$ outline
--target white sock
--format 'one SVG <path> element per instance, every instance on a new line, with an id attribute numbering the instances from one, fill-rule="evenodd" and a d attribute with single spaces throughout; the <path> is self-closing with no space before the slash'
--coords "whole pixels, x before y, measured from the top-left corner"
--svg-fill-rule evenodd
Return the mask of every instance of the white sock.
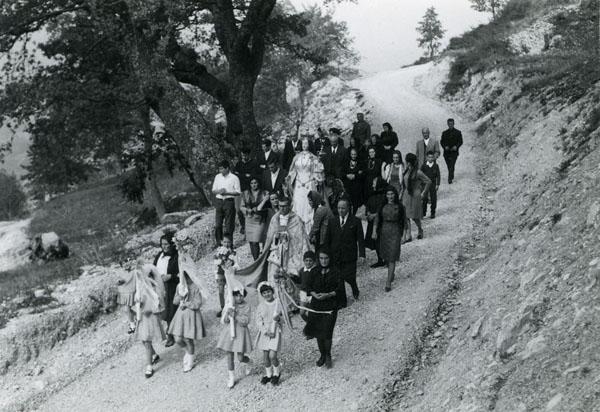
<path id="1" fill-rule="evenodd" d="M 280 376 L 280 367 L 278 366 L 274 366 L 273 364 L 273 375 L 276 376 Z"/>
<path id="2" fill-rule="evenodd" d="M 267 377 L 272 377 L 272 367 L 265 367 L 266 378 Z"/>

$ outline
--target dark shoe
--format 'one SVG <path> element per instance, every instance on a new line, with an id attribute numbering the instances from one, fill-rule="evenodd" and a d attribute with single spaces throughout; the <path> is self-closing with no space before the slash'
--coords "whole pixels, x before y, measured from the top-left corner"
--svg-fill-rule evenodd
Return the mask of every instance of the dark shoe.
<path id="1" fill-rule="evenodd" d="M 390 292 L 391 291 L 391 287 L 386 286 L 385 289 L 384 287 L 385 292 Z"/>
<path id="2" fill-rule="evenodd" d="M 280 376 L 275 375 L 273 376 L 272 376 L 271 380 L 271 384 L 275 386 L 279 384 L 279 382 Z"/>
<path id="3" fill-rule="evenodd" d="M 316 366 L 320 367 L 324 365 L 326 360 L 326 359 L 325 355 L 321 355 L 321 357 L 317 360 L 316 365 Z"/>
<path id="4" fill-rule="evenodd" d="M 219 318 L 222 316 L 222 310 L 221 310 L 217 312 L 216 317 Z"/>
<path id="5" fill-rule="evenodd" d="M 128 332 L 128 334 L 132 334 L 134 333 L 136 328 L 135 327 L 130 325 L 128 328 L 127 334 Z"/>
<path id="6" fill-rule="evenodd" d="M 263 376 L 260 382 L 264 385 L 270 382 L 272 378 L 271 377 Z"/>
<path id="7" fill-rule="evenodd" d="M 331 369 L 332 367 L 332 361 L 331 356 L 327 355 L 325 359 L 325 365 L 327 369 Z"/>
<path id="8" fill-rule="evenodd" d="M 452 178 L 451 180 L 450 178 L 448 181 L 449 184 L 452 184 L 453 182 Z"/>
<path id="9" fill-rule="evenodd" d="M 174 345 L 174 339 L 172 335 L 168 335 L 167 342 L 166 340 L 165 347 L 169 347 Z"/>
<path id="10" fill-rule="evenodd" d="M 432 213 L 430 216 L 431 219 L 435 219 L 436 216 L 435 213 Z"/>
<path id="11" fill-rule="evenodd" d="M 417 239 L 423 239 L 423 232 L 421 229 L 418 234 Z"/>
<path id="12" fill-rule="evenodd" d="M 160 359 L 159 355 L 155 354 L 152 357 L 152 364 L 157 364 Z"/>
<path id="13" fill-rule="evenodd" d="M 377 262 L 369 266 L 372 268 L 376 268 L 385 266 L 385 263 L 382 261 L 377 261 Z"/>
<path id="14" fill-rule="evenodd" d="M 359 297 L 360 292 L 358 291 L 355 292 L 357 293 L 353 293 L 353 297 L 356 301 L 357 299 L 358 301 Z"/>

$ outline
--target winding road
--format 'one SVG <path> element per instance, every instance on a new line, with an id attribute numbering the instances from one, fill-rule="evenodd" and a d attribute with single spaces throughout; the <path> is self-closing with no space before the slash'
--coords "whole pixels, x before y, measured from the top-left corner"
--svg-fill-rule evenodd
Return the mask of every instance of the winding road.
<path id="1" fill-rule="evenodd" d="M 174 347 L 167 349 L 159 345 L 161 360 L 153 377 L 146 380 L 143 374 L 143 347 L 137 343 L 122 353 L 104 362 L 42 403 L 39 410 L 45 411 L 165 411 L 186 411 L 199 410 L 222 411 L 286 410 L 295 411 L 330 411 L 367 409 L 380 399 L 380 388 L 393 365 L 410 351 L 411 338 L 420 332 L 428 308 L 445 287 L 444 275 L 451 269 L 460 240 L 469 234 L 477 212 L 477 204 L 480 194 L 471 147 L 473 127 L 448 110 L 439 102 L 420 93 L 414 86 L 415 80 L 421 78 L 427 80 L 428 65 L 381 73 L 355 81 L 354 86 L 364 92 L 368 102 L 374 105 L 376 113 L 368 118 L 374 131 L 378 131 L 382 122 L 387 121 L 394 125 L 400 139 L 399 148 L 403 154 L 413 151 L 423 126 L 428 126 L 433 136 L 440 137 L 447 117 L 454 115 L 458 128 L 463 130 L 465 141 L 457 166 L 456 182 L 451 186 L 445 185 L 446 167 L 440 158 L 442 174 L 437 219 L 424 221 L 425 239 L 404 245 L 396 280 L 392 292 L 384 292 L 386 268 L 371 269 L 367 266 L 376 259 L 373 253 L 367 254 L 367 265 L 359 266 L 358 277 L 361 299 L 340 312 L 333 342 L 334 369 L 328 370 L 314 366 L 318 353 L 315 341 L 307 341 L 302 337 L 300 321 L 296 332 L 285 331 L 282 355 L 282 379 L 279 387 L 263 386 L 259 382 L 263 372 L 260 354 L 253 352 L 253 374 L 239 380 L 234 389 L 228 390 L 225 357 L 214 348 L 219 326 L 214 317 L 215 301 L 207 303 L 204 317 L 209 320 L 209 337 L 197 344 L 196 367 L 188 374 L 181 371 L 181 349 Z"/>

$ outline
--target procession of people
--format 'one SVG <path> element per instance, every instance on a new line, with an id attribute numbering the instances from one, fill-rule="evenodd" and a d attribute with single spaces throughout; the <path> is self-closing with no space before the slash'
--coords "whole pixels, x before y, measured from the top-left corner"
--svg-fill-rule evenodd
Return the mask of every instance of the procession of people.
<path id="1" fill-rule="evenodd" d="M 403 155 L 397 148 L 399 140 L 390 123 L 384 123 L 381 134 L 371 134 L 371 126 L 359 112 L 346 148 L 340 128 L 330 127 L 328 137 L 320 127 L 316 137 L 298 134 L 263 140 L 260 148 L 243 148 L 236 165 L 222 159 L 212 186 L 215 202 L 215 278 L 218 288 L 220 308 L 217 313 L 223 327 L 216 346 L 228 355 L 228 388 L 235 385 L 235 359 L 241 365 L 242 375 L 248 374 L 248 354 L 255 348 L 262 352 L 265 371 L 260 383 L 280 384 L 281 368 L 278 358 L 286 328 L 295 329 L 300 322 L 305 339 L 316 339 L 320 354 L 316 366 L 332 368 L 332 339 L 339 311 L 349 305 L 346 283 L 350 286 L 353 302 L 360 300 L 360 281 L 357 277 L 357 261 L 365 261 L 365 248 L 375 250 L 378 259 L 370 268 L 387 267 L 384 291 L 389 292 L 395 279 L 402 244 L 413 241 L 411 223 L 415 223 L 418 240 L 425 238 L 422 221 L 429 207 L 431 220 L 436 217 L 441 174 L 437 163 L 442 148 L 447 167 L 449 185 L 455 181 L 454 169 L 463 139 L 450 118 L 439 142 L 425 126 L 413 152 Z M 146 378 L 154 375 L 153 365 L 160 359 L 152 343 L 166 338 L 166 347 L 176 343 L 184 349 L 183 372 L 193 368 L 194 342 L 206 336 L 201 308 L 206 299 L 207 289 L 198 270 L 189 257 L 179 253 L 171 237 L 166 236 L 161 239 L 161 251 L 151 265 L 144 265 L 139 273 L 121 284 L 119 300 L 127 309 L 130 333 L 135 333 L 146 349 Z M 233 244 L 236 218 L 254 261 L 246 267 L 240 267 Z M 253 308 L 245 299 L 249 291 L 256 291 L 260 301 L 258 308 Z M 259 334 L 255 339 L 250 338 L 254 329 Z M 167 321 L 166 331 L 161 322 Z"/>

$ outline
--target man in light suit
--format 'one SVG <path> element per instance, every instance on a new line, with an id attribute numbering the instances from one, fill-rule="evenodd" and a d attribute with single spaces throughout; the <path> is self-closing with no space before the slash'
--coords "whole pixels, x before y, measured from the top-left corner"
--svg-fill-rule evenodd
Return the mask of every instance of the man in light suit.
<path id="1" fill-rule="evenodd" d="M 426 156 L 429 151 L 433 152 L 435 160 L 437 160 L 441 153 L 439 143 L 437 139 L 433 137 L 430 137 L 430 133 L 429 128 L 425 127 L 422 130 L 423 139 L 418 141 L 416 145 L 416 154 L 418 161 L 418 166 L 419 170 L 426 161 Z"/>

